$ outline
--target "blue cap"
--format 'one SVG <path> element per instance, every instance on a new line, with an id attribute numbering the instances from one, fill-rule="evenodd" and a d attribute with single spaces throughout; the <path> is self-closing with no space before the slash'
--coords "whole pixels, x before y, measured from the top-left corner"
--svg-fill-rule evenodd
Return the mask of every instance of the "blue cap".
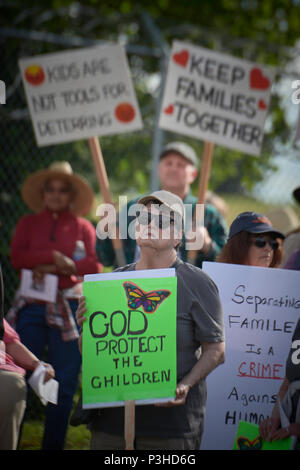
<path id="1" fill-rule="evenodd" d="M 273 227 L 269 219 L 265 215 L 254 212 L 243 212 L 237 216 L 230 226 L 229 235 L 228 239 L 230 239 L 235 235 L 243 231 L 257 234 L 264 233 L 272 233 L 276 237 L 284 239 L 285 235 Z"/>

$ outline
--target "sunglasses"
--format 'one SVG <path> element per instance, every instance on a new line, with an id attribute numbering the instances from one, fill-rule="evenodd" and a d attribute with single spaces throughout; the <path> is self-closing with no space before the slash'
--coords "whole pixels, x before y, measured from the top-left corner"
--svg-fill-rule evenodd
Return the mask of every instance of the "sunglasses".
<path id="1" fill-rule="evenodd" d="M 174 219 L 171 218 L 163 214 L 151 214 L 153 213 L 147 211 L 143 211 L 136 217 L 137 221 L 142 225 L 149 225 L 153 219 L 155 224 L 159 229 L 164 229 L 169 228 L 170 224 L 174 224 Z"/>
<path id="2" fill-rule="evenodd" d="M 256 247 L 260 248 L 264 248 L 266 245 L 268 243 L 273 251 L 275 251 L 278 249 L 279 245 L 279 243 L 275 240 L 266 240 L 263 238 L 258 238 L 260 237 L 253 239 L 253 243 Z"/>
<path id="3" fill-rule="evenodd" d="M 45 192 L 50 193 L 55 193 L 66 194 L 70 192 L 70 188 L 66 187 L 56 188 L 54 188 L 50 186 L 46 186 L 44 190 Z"/>

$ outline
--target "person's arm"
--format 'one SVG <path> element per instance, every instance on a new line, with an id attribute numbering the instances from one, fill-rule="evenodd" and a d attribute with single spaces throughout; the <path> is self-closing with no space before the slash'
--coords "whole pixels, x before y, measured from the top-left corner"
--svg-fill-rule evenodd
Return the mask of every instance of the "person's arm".
<path id="1" fill-rule="evenodd" d="M 280 415 L 277 401 L 273 408 L 272 413 L 270 418 L 263 421 L 260 426 L 260 431 L 261 435 L 265 440 L 270 441 L 275 441 L 280 439 L 284 439 L 291 436 L 295 436 L 300 437 L 300 422 L 291 423 L 286 427 L 280 427 L 281 423 Z M 278 393 L 278 397 L 280 401 L 283 399 L 289 387 L 290 383 L 286 377 L 282 383 Z"/>
<path id="2" fill-rule="evenodd" d="M 271 440 L 274 441 L 287 438 L 291 436 L 295 436 L 299 438 L 300 438 L 300 423 L 298 422 L 293 422 L 295 423 L 290 423 L 287 427 L 276 430 L 271 437 Z"/>
<path id="3" fill-rule="evenodd" d="M 42 280 L 45 274 L 64 275 L 68 276 L 70 275 L 77 274 L 77 269 L 75 263 L 72 259 L 60 252 L 56 250 L 54 250 L 53 254 L 54 264 L 39 264 L 32 268 L 33 274 L 33 278 L 36 280 Z"/>
<path id="4" fill-rule="evenodd" d="M 267 441 L 271 441 L 274 434 L 279 427 L 281 422 L 278 404 L 277 400 L 274 406 L 270 417 L 262 421 L 259 426 L 260 434 L 263 439 Z M 279 389 L 278 394 L 278 398 L 281 402 L 287 391 L 289 386 L 289 380 L 285 377 Z"/>
<path id="5" fill-rule="evenodd" d="M 159 404 L 156 406 L 173 406 L 182 405 L 185 403 L 189 390 L 197 383 L 201 380 L 206 378 L 216 367 L 225 362 L 225 342 L 217 342 L 215 343 L 203 343 L 201 346 L 201 355 L 198 361 L 186 376 L 179 383 L 176 388 L 175 395 L 175 399 L 166 403 Z"/>
<path id="6" fill-rule="evenodd" d="M 84 221 L 80 222 L 83 224 L 82 228 L 83 240 L 86 252 L 85 257 L 79 260 L 74 261 L 76 267 L 76 271 L 78 275 L 83 275 L 89 273 L 95 273 L 102 272 L 103 268 L 102 264 L 98 261 L 95 249 L 96 245 L 96 233 L 95 229 L 92 224 L 88 221 Z"/>
<path id="7" fill-rule="evenodd" d="M 38 367 L 41 362 L 31 351 L 27 349 L 27 347 L 20 342 L 16 341 L 11 343 L 6 344 L 6 351 L 14 360 L 19 366 L 27 370 L 33 371 Z M 55 372 L 51 365 L 44 363 L 46 370 L 44 381 L 44 383 L 51 379 L 55 377 Z"/>
<path id="8" fill-rule="evenodd" d="M 35 370 L 36 368 L 41 362 L 26 346 L 21 343 L 20 338 L 17 332 L 10 326 L 8 322 L 4 318 L 4 340 L 6 353 L 13 359 L 16 364 L 23 368 L 27 370 Z M 55 375 L 54 371 L 51 365 L 43 363 L 46 367 L 46 372 L 44 382 L 48 381 L 49 379 L 54 377 Z"/>

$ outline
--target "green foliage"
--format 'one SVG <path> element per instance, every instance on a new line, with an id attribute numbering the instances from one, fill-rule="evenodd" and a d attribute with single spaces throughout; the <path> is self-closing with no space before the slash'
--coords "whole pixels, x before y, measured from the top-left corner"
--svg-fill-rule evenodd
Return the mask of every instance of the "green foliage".
<path id="1" fill-rule="evenodd" d="M 155 2 L 144 0 L 137 3 L 129 0 L 102 2 L 95 0 L 86 0 L 83 5 L 67 0 L 50 0 L 42 2 L 23 0 L 19 7 L 17 2 L 10 8 L 6 9 L 0 20 L 0 28 L 10 19 L 13 23 L 19 8 L 23 20 L 15 22 L 23 28 L 44 30 L 52 33 L 90 38 L 95 38 L 107 41 L 124 41 L 128 45 L 133 44 L 157 47 L 143 20 L 143 12 L 147 12 L 156 23 L 161 35 L 169 44 L 176 38 L 196 43 L 255 61 L 280 67 L 288 59 L 287 45 L 293 46 L 298 36 L 298 25 L 296 21 L 299 5 L 297 0 L 266 0 L 262 2 L 255 0 L 201 0 L 201 7 L 198 0 L 189 0 L 187 8 L 184 2 L 177 0 L 162 0 Z M 143 192 L 148 189 L 151 166 L 151 137 L 155 123 L 154 119 L 157 90 L 151 88 L 149 79 L 158 73 L 159 64 L 157 58 L 129 54 L 130 67 L 145 126 L 144 131 L 127 136 L 104 137 L 100 140 L 112 189 L 115 194 L 127 192 Z M 292 137 L 279 96 L 273 94 L 271 108 L 271 129 L 265 136 L 263 154 L 259 159 L 220 147 L 216 148 L 214 156 L 211 189 L 220 190 L 233 186 L 235 190 L 242 188 L 249 189 L 262 178 L 266 170 L 270 167 L 269 160 L 273 150 L 275 140 L 285 143 Z M 65 157 L 76 164 L 79 159 L 86 169 L 86 176 L 91 179 L 93 186 L 98 187 L 92 167 L 89 163 L 89 152 L 84 143 L 75 143 L 68 146 L 60 146 L 60 153 L 64 152 Z M 55 50 L 59 47 L 44 43 L 41 54 Z M 15 51 L 16 59 L 25 47 L 19 42 Z M 96 14 L 97 18 L 92 29 L 85 26 L 94 20 Z M 201 143 L 193 143 L 198 148 L 201 156 Z M 49 9 L 48 15 L 41 14 Z M 37 21 L 33 17 L 29 12 L 34 13 Z M 234 40 L 241 37 L 240 43 Z"/>
<path id="2" fill-rule="evenodd" d="M 31 420 L 24 423 L 22 435 L 18 450 L 40 450 L 41 448 L 44 426 L 43 421 L 35 420 L 36 421 Z M 73 427 L 69 426 L 67 433 L 65 445 L 64 450 L 90 450 L 90 432 L 85 425 L 82 425 L 77 427 Z"/>
<path id="3" fill-rule="evenodd" d="M 10 300 L 17 284 L 17 274 L 11 270 L 9 259 L 9 244 L 16 222 L 27 210 L 22 201 L 20 194 L 21 185 L 27 175 L 35 170 L 48 166 L 52 160 L 69 160 L 74 169 L 89 180 L 95 191 L 100 192 L 89 149 L 86 141 L 42 148 L 37 148 L 29 117 L 11 120 L 11 112 L 27 110 L 27 105 L 18 70 L 18 58 L 59 51 L 71 47 L 58 42 L 63 38 L 80 37 L 85 40 L 120 41 L 128 46 L 134 45 L 147 47 L 154 55 L 139 55 L 129 50 L 128 57 L 132 76 L 144 123 L 144 130 L 130 134 L 102 137 L 100 141 L 114 201 L 121 194 L 134 195 L 148 191 L 152 166 L 152 146 L 160 73 L 158 36 L 151 33 L 145 22 L 145 15 L 153 21 L 162 38 L 170 45 L 174 38 L 190 42 L 251 60 L 275 66 L 280 71 L 290 58 L 290 50 L 285 46 L 293 46 L 298 37 L 299 0 L 189 0 L 187 4 L 181 0 L 142 0 L 137 3 L 130 0 L 112 0 L 105 2 L 98 0 L 85 0 L 82 4 L 67 0 L 16 0 L 12 2 L 0 2 L 0 29 L 9 27 L 22 31 L 38 31 L 57 35 L 55 40 L 35 41 L 27 37 L 1 36 L 0 78 L 4 80 L 10 92 L 5 106 L 0 107 L 1 162 L 0 169 L 0 196 L 2 227 L 2 236 L 0 240 L 0 252 L 6 283 L 7 303 Z M 268 124 L 261 156 L 257 158 L 217 146 L 215 148 L 209 189 L 221 192 L 247 192 L 262 178 L 271 165 L 270 160 L 274 150 L 274 143 L 285 144 L 291 140 L 291 132 L 281 98 L 274 87 Z M 191 144 L 201 157 L 203 146 L 202 142 L 165 132 L 165 140 L 181 138 Z M 277 73 L 276 84 L 281 79 Z M 197 182 L 193 189 L 197 192 Z"/>

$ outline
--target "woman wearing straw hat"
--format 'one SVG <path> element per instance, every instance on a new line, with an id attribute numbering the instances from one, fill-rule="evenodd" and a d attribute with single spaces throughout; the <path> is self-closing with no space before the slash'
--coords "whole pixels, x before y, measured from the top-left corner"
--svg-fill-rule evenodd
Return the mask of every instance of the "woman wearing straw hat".
<path id="1" fill-rule="evenodd" d="M 15 317 L 17 330 L 22 342 L 40 359 L 47 347 L 49 362 L 53 365 L 59 385 L 58 405 L 47 404 L 43 443 L 43 449 L 63 449 L 66 431 L 74 394 L 76 390 L 81 361 L 77 343 L 78 332 L 74 317 L 81 291 L 82 275 L 89 273 L 96 273 L 102 271 L 102 265 L 98 262 L 95 252 L 96 233 L 93 225 L 82 217 L 91 210 L 94 195 L 90 185 L 81 177 L 73 172 L 68 162 L 55 162 L 46 169 L 35 172 L 26 179 L 21 190 L 24 202 L 34 213 L 21 218 L 16 227 L 11 244 L 11 262 L 15 269 L 32 269 L 34 282 L 42 282 L 46 273 L 54 274 L 59 277 L 56 303 L 51 303 L 17 295 L 8 317 L 12 324 Z"/>

